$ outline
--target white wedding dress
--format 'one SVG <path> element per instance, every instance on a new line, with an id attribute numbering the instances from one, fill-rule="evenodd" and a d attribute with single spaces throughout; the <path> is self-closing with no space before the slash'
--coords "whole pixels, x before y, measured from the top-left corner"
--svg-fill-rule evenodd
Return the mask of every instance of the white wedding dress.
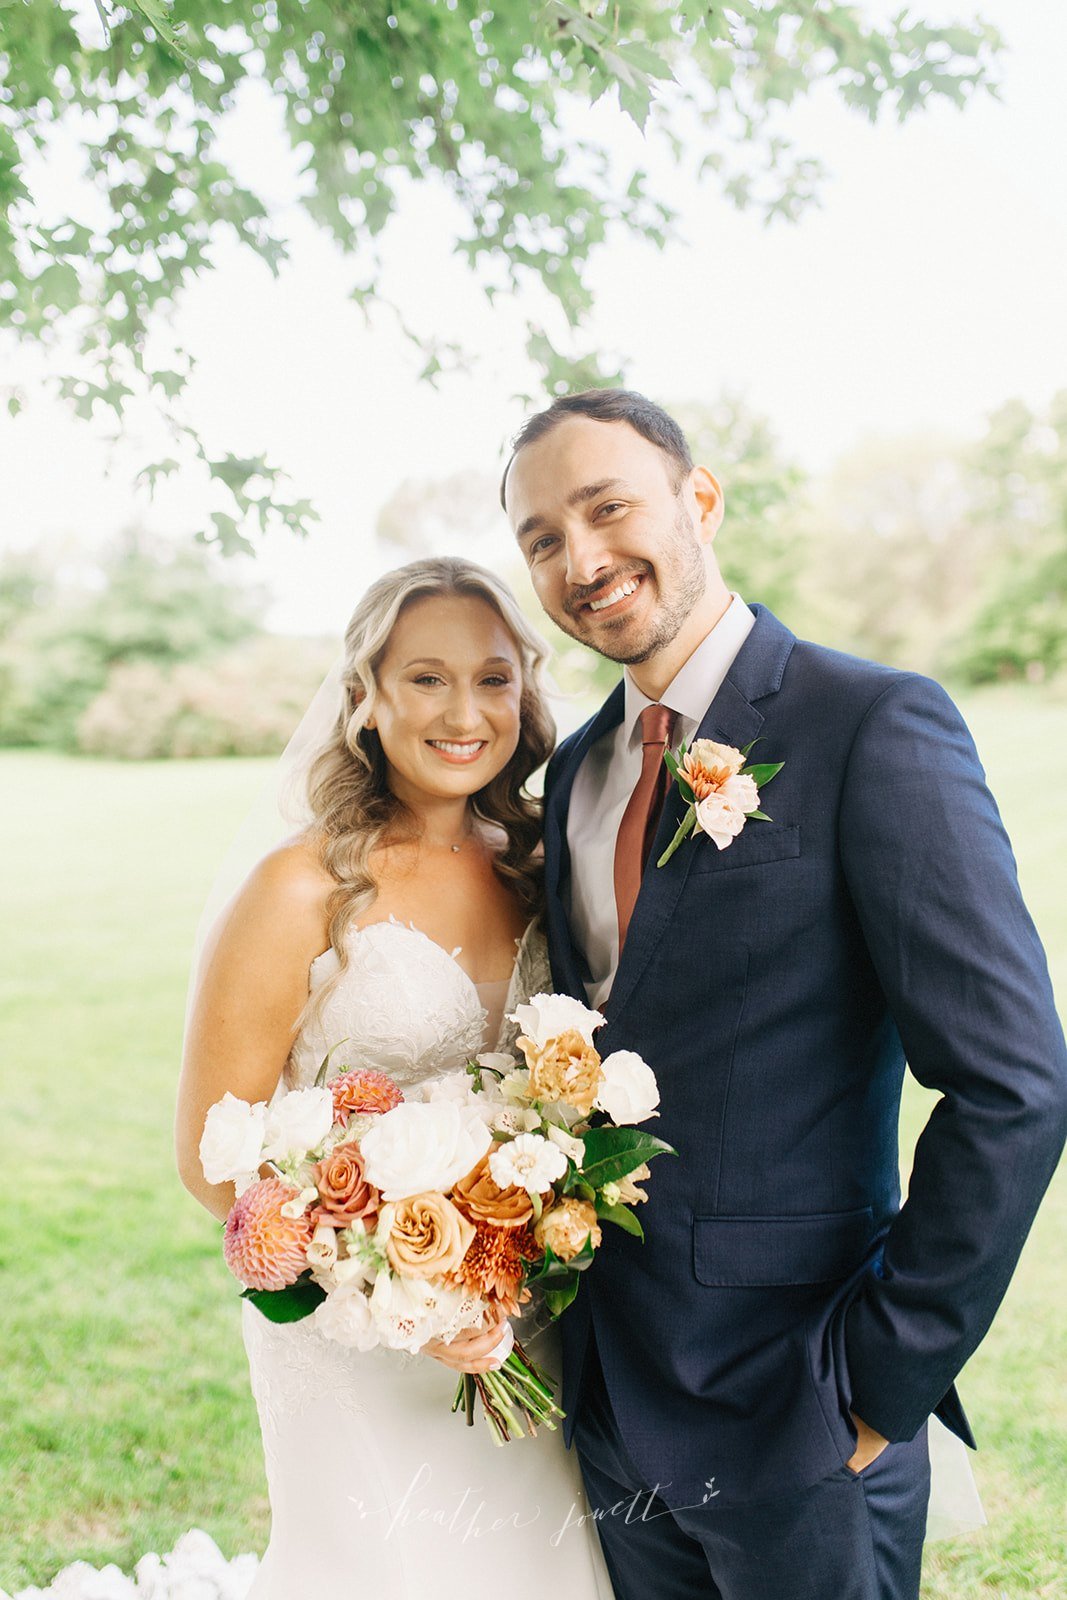
<path id="1" fill-rule="evenodd" d="M 271 1540 L 247 1600 L 295 1600 L 296 1595 L 373 1596 L 375 1600 L 458 1600 L 499 1588 L 512 1600 L 540 1600 L 547 1590 L 574 1600 L 610 1600 L 611 1592 L 592 1521 L 583 1520 L 587 1509 L 576 1455 L 563 1447 L 561 1429 L 496 1447 L 480 1414 L 472 1428 L 450 1410 L 458 1375 L 432 1359 L 380 1347 L 363 1354 L 326 1339 L 310 1321 L 273 1325 L 247 1301 L 242 1304 L 243 1331 L 262 1432 L 272 1515 Z M 408 1096 L 435 1077 L 458 1071 L 480 1049 L 504 1047 L 516 1033 L 503 1014 L 551 983 L 543 937 L 531 928 L 520 943 L 510 983 L 477 987 L 449 953 L 416 929 L 390 920 L 351 931 L 347 967 L 295 1045 L 277 1093 L 311 1084 L 328 1049 L 348 1040 L 333 1061 L 385 1070 Z M 554 1327 L 526 1333 L 518 1332 L 535 1360 L 558 1376 L 558 1336 Z M 338 958 L 331 949 L 312 963 L 312 991 L 338 971 Z"/>

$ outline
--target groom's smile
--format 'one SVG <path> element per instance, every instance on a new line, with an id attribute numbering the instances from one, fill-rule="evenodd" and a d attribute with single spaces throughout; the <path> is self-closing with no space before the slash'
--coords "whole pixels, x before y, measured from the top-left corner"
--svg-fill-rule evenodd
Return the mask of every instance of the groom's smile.
<path id="1" fill-rule="evenodd" d="M 690 630 L 697 639 L 715 619 L 701 616 L 708 602 L 705 551 L 721 519 L 722 499 L 717 481 L 704 468 L 681 469 L 679 463 L 625 422 L 572 415 L 518 449 L 510 465 L 504 488 L 505 505 L 542 607 L 564 632 L 613 660 L 629 664 L 645 662 L 678 639 L 683 651 Z"/>

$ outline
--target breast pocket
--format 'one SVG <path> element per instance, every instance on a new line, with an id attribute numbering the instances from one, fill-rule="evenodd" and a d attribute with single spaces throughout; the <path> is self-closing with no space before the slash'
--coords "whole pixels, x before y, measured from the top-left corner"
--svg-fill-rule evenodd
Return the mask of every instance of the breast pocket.
<path id="1" fill-rule="evenodd" d="M 749 821 L 738 836 L 721 851 L 710 838 L 698 835 L 691 846 L 695 853 L 691 873 L 706 873 L 724 871 L 747 866 L 763 865 L 801 856 L 800 825 L 782 825 Z"/>
<path id="2" fill-rule="evenodd" d="M 872 1210 L 869 1206 L 844 1212 L 791 1216 L 742 1217 L 720 1216 L 696 1216 L 693 1223 L 693 1264 L 695 1278 L 704 1285 L 751 1288 L 827 1282 L 846 1277 L 863 1258 L 873 1230 Z"/>

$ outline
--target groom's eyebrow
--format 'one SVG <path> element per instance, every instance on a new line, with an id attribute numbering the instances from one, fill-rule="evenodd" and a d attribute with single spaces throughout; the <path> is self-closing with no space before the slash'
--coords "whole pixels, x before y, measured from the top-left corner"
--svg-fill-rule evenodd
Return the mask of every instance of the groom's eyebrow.
<path id="1" fill-rule="evenodd" d="M 568 497 L 566 502 L 567 508 L 573 508 L 596 498 L 609 490 L 625 490 L 627 487 L 623 479 L 611 478 L 575 488 Z M 516 540 L 521 542 L 532 533 L 547 526 L 548 519 L 543 514 L 534 514 L 524 519 L 516 531 Z"/>

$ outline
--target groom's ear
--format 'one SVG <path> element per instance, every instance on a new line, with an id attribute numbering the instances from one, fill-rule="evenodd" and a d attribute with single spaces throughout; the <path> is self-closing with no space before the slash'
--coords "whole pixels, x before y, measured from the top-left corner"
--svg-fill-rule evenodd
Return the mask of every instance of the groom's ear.
<path id="1" fill-rule="evenodd" d="M 702 542 L 710 544 L 714 539 L 723 520 L 725 505 L 723 490 L 719 482 L 707 468 L 698 465 L 692 469 L 686 493 L 694 496 L 689 508 L 694 512 L 697 529 Z"/>

